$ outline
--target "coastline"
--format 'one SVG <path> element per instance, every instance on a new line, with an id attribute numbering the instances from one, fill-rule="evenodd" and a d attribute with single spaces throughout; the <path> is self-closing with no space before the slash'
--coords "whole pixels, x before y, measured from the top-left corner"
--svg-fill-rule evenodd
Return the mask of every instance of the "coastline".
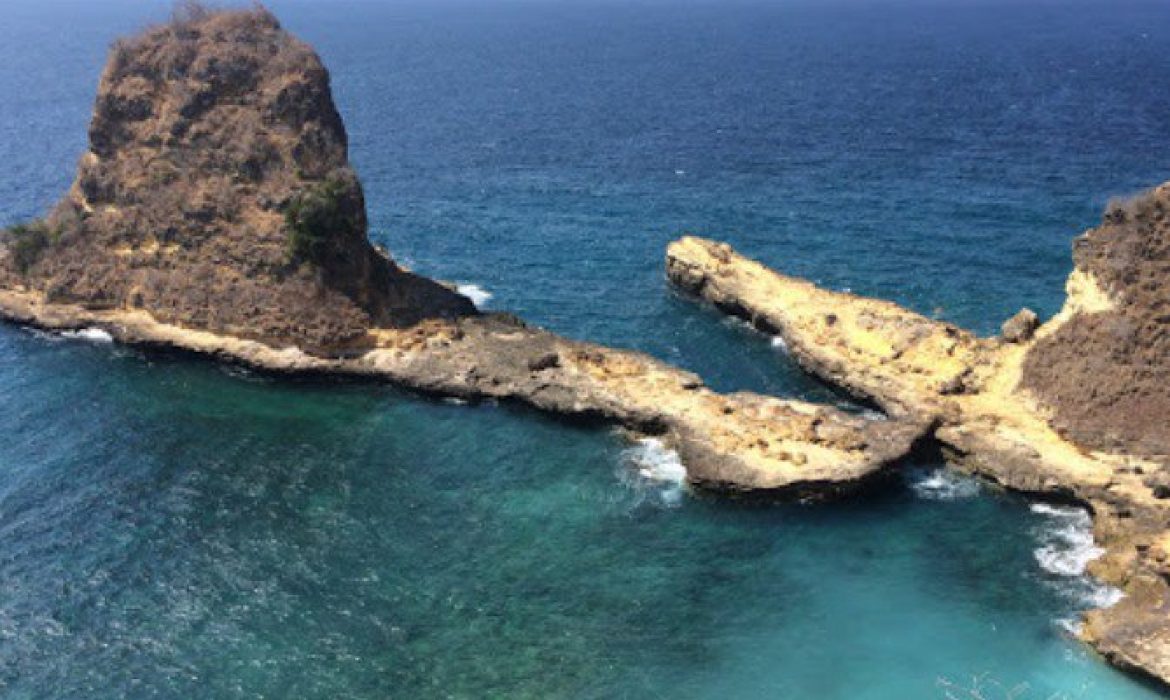
<path id="1" fill-rule="evenodd" d="M 118 342 L 180 349 L 280 374 L 314 373 L 384 381 L 434 396 L 512 401 L 560 416 L 605 422 L 628 429 L 633 440 L 651 436 L 679 454 L 691 485 L 712 491 L 769 497 L 840 498 L 883 476 L 922 443 L 939 450 L 952 466 L 1012 491 L 1085 507 L 1092 514 L 1094 538 L 1106 554 L 1091 562 L 1087 573 L 1125 593 L 1115 605 L 1086 613 L 1080 637 L 1116 667 L 1170 687 L 1170 528 L 1170 508 L 1143 488 L 1134 458 L 1086 451 L 1054 433 L 1028 396 L 1014 390 L 1027 346 L 979 338 L 885 302 L 816 288 L 808 282 L 782 276 L 713 242 L 684 239 L 668 251 L 668 277 L 675 284 L 779 338 L 804 369 L 882 407 L 890 419 L 870 420 L 828 407 L 746 393 L 723 395 L 709 390 L 697 376 L 638 353 L 564 339 L 503 313 L 425 322 L 408 329 L 371 329 L 373 348 L 350 357 L 319 357 L 293 347 L 278 348 L 256 341 L 162 323 L 143 310 L 89 310 L 75 305 L 47 304 L 33 291 L 0 290 L 0 317 L 7 321 L 52 330 L 102 329 Z M 814 336 L 803 322 L 833 313 L 836 331 L 874 311 L 895 315 L 890 326 L 868 325 L 862 343 Z M 922 363 L 939 350 L 970 365 L 941 362 L 942 374 L 908 369 L 904 363 Z M 914 346 L 893 351 L 910 328 Z M 961 393 L 949 393 L 955 375 L 967 384 Z M 1037 339 L 1056 330 L 1060 316 L 1037 333 Z M 1068 286 L 1073 293 L 1087 287 L 1081 278 Z M 843 348 L 871 361 L 841 355 Z M 1074 293 L 1067 309 L 1081 303 Z"/>
<path id="2" fill-rule="evenodd" d="M 983 338 L 884 301 L 834 292 L 774 272 L 717 243 L 685 239 L 668 252 L 668 275 L 677 285 L 772 336 L 805 370 L 882 409 L 882 416 L 750 393 L 716 393 L 696 375 L 640 353 L 566 339 L 505 313 L 478 313 L 473 292 L 416 275 L 370 241 L 363 186 L 348 161 L 349 138 L 332 98 L 328 71 L 310 48 L 289 35 L 260 7 L 246 13 L 177 13 L 171 23 L 115 45 L 99 88 L 86 151 L 70 191 L 44 218 L 0 232 L 0 319 L 92 340 L 165 348 L 250 367 L 264 373 L 386 383 L 433 397 L 520 404 L 577 422 L 616 425 L 647 463 L 623 466 L 622 479 L 660 472 L 675 499 L 686 483 L 729 497 L 840 499 L 888 477 L 896 478 L 918 449 L 963 471 L 945 475 L 977 487 L 977 479 L 1056 503 L 1076 504 L 1077 539 L 1091 552 L 1062 569 L 1111 584 L 1073 631 L 1115 666 L 1154 680 L 1164 691 L 1170 682 L 1170 477 L 1162 410 L 1134 411 L 1170 383 L 1123 372 L 1116 365 L 1160 368 L 1166 347 L 1136 337 L 1120 362 L 1102 323 L 1082 323 L 1088 315 L 1118 316 L 1161 335 L 1165 322 L 1147 294 L 1125 304 L 1108 269 L 1149 273 L 1137 287 L 1158 295 L 1164 253 L 1141 238 L 1170 205 L 1141 199 L 1110 209 L 1105 222 L 1137 222 L 1126 246 L 1103 235 L 1083 248 L 1099 261 L 1069 277 L 1066 310 L 1044 325 L 1023 312 L 1007 324 L 1002 338 Z M 553 271 L 604 260 L 611 280 L 630 274 L 612 263 L 630 253 L 624 245 L 554 262 Z M 726 572 L 689 534 L 678 541 L 702 566 L 699 588 Z M 833 657 L 819 672 L 834 679 L 841 658 L 834 639 L 815 644 Z M 654 275 L 626 295 L 636 305 L 659 293 Z M 875 536 L 862 533 L 820 543 L 819 555 Z M 721 549 L 738 551 L 756 540 L 740 531 L 721 540 Z M 605 279 L 589 271 L 584 280 L 556 279 L 570 293 Z M 700 618 L 706 604 L 683 597 L 679 618 Z M 12 396 L 17 411 L 43 401 L 20 387 Z M 647 217 L 623 230 L 662 226 L 661 212 L 653 208 Z M 1131 441 L 1136 433 L 1161 453 L 1142 457 Z M 495 264 L 489 255 L 445 267 L 470 269 Z M 70 457 L 81 468 L 94 465 L 86 450 L 71 446 Z M 932 581 L 938 571 L 895 568 L 898 574 Z M 896 618 L 919 604 L 879 601 Z M 122 495 L 118 471 L 94 475 Z M 602 307 L 607 320 L 623 320 L 631 307 Z M 787 538 L 786 531 L 762 527 L 758 542 Z M 811 577 L 813 587 L 831 588 L 834 572 Z M 973 561 L 967 578 L 979 587 L 983 562 Z M 192 452 L 213 443 L 203 434 L 191 433 Z M 425 431 L 413 442 L 425 455 L 434 451 Z M 940 608 L 940 628 L 954 623 L 954 609 Z M 563 246 L 568 256 L 578 256 L 584 235 Z M 60 430 L 85 434 L 85 415 Z M 50 434 L 26 427 L 19 438 L 42 439 Z M 47 597 L 43 583 L 30 587 L 30 601 Z M 461 441 L 472 453 L 492 436 Z M 185 420 L 151 424 L 151 428 L 183 428 Z M 486 504 L 512 493 L 486 489 Z M 735 352 L 722 346 L 720 362 L 734 363 Z M 520 463 L 521 472 L 543 481 L 531 464 Z M 289 416 L 276 411 L 272 423 L 283 429 Z M 719 216 L 718 225 L 735 231 L 734 218 Z M 742 607 L 738 587 L 723 598 Z M 1104 426 L 1105 441 L 1083 441 Z M 963 528 L 967 537 L 985 538 L 980 528 Z M 701 528 L 718 527 L 722 517 L 706 518 Z M 864 576 L 859 591 L 883 580 Z M 53 376 L 34 374 L 49 389 Z M 599 610 L 585 605 L 583 621 Z M 137 443 L 118 443 L 131 455 Z"/>
<path id="3" fill-rule="evenodd" d="M 930 439 L 956 467 L 1014 491 L 1084 505 L 1093 515 L 1094 537 L 1106 553 L 1089 566 L 1091 575 L 1122 590 L 1126 596 L 1114 606 L 1088 612 L 1081 637 L 1115 665 L 1170 685 L 1170 508 L 1169 504 L 1143 483 L 1142 475 L 1158 465 L 1140 456 L 1086 450 L 1056 433 L 1033 397 L 1019 388 L 1022 365 L 1029 350 L 1083 308 L 1100 308 L 1108 298 L 1089 276 L 1075 272 L 1068 284 L 1069 298 L 1064 310 L 1024 342 L 979 338 L 952 325 L 924 317 L 889 302 L 821 289 L 806 281 L 785 276 L 738 254 L 725 244 L 688 237 L 672 243 L 667 252 L 667 276 L 677 287 L 783 340 L 791 356 L 806 370 L 884 408 L 889 414 L 931 424 Z"/>
<path id="4" fill-rule="evenodd" d="M 835 408 L 741 392 L 724 395 L 708 389 L 697 376 L 642 354 L 565 339 L 501 313 L 425 322 L 408 329 L 372 329 L 374 348 L 349 357 L 328 358 L 311 355 L 291 346 L 280 349 L 255 341 L 161 323 L 142 310 L 88 310 L 78 306 L 44 303 L 36 293 L 0 289 L 0 316 L 10 321 L 51 330 L 102 329 L 120 343 L 171 347 L 238 362 L 270 372 L 346 375 L 384 381 L 432 395 L 471 400 L 494 399 L 519 402 L 557 415 L 608 422 L 630 430 L 636 436 L 657 437 L 682 457 L 690 484 L 716 491 L 821 497 L 854 489 L 878 477 L 909 452 L 926 427 L 911 421 L 875 420 L 849 414 Z"/>

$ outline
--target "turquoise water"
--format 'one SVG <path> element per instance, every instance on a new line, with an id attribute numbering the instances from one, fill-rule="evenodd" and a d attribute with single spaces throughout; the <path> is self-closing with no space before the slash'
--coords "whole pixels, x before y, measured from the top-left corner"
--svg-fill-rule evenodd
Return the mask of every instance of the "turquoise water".
<path id="1" fill-rule="evenodd" d="M 845 504 L 814 505 L 729 502 L 638 479 L 628 447 L 606 429 L 572 426 L 517 407 L 451 405 L 368 384 L 275 380 L 190 357 L 152 354 L 3 326 L 0 335 L 0 696 L 19 698 L 355 697 L 820 698 L 1154 698 L 1158 693 L 1106 667 L 1064 631 L 1070 618 L 1105 592 L 1074 574 L 1087 546 L 1075 514 L 1049 511 L 915 464 L 886 488 Z M 839 401 L 754 334 L 670 293 L 661 279 L 664 243 L 686 229 L 724 238 L 775 266 L 841 288 L 883 295 L 987 332 L 1022 304 L 1051 314 L 1060 304 L 1071 236 L 1096 220 L 1107 197 L 1167 179 L 1168 96 L 1154 88 L 1170 67 L 1165 4 L 1101 3 L 612 4 L 596 3 L 273 3 L 289 27 L 319 47 L 329 65 L 371 204 L 374 236 L 419 270 L 490 291 L 489 307 L 513 309 L 560 332 L 641 349 L 702 372 L 714 385 Z M 0 9 L 0 221 L 15 221 L 43 211 L 65 188 L 82 147 L 94 85 L 109 38 L 166 12 L 149 3 L 21 3 Z"/>

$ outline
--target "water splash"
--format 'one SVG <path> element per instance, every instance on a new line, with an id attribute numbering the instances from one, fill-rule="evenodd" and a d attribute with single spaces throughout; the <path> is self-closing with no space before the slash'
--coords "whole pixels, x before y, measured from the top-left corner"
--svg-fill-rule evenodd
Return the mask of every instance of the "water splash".
<path id="1" fill-rule="evenodd" d="M 114 339 L 110 333 L 102 329 L 93 327 L 69 331 L 65 331 L 60 334 L 62 338 L 81 340 L 90 342 L 106 344 L 114 342 Z"/>
<path id="2" fill-rule="evenodd" d="M 1038 564 L 1051 578 L 1058 591 L 1083 606 L 1095 609 L 1111 607 L 1125 596 L 1119 589 L 1099 583 L 1086 574 L 1088 565 L 1106 552 L 1094 542 L 1092 530 L 1092 518 L 1085 508 L 1035 503 L 1030 506 L 1030 511 L 1047 519 L 1035 532 L 1039 545 L 1033 553 Z M 1058 624 L 1073 633 L 1079 632 L 1079 621 L 1059 619 Z"/>
<path id="3" fill-rule="evenodd" d="M 32 326 L 23 328 L 31 335 L 39 339 L 50 342 L 59 342 L 65 340 L 81 340 L 95 343 L 108 344 L 113 343 L 114 339 L 111 334 L 102 329 L 94 327 L 62 331 L 47 331 Z"/>
<path id="4" fill-rule="evenodd" d="M 480 309 L 485 308 L 493 295 L 479 285 L 469 283 L 457 285 L 457 292 L 470 299 L 475 306 Z"/>
<path id="5" fill-rule="evenodd" d="M 948 501 L 969 498 L 976 496 L 981 492 L 980 482 L 975 478 L 950 469 L 939 468 L 928 472 L 922 472 L 911 475 L 910 487 L 918 497 L 928 500 Z"/>
<path id="6" fill-rule="evenodd" d="M 677 452 L 667 447 L 659 438 L 643 438 L 622 452 L 622 468 L 619 475 L 622 481 L 641 495 L 652 497 L 664 506 L 674 507 L 679 505 L 686 490 L 686 482 L 687 472 Z"/>

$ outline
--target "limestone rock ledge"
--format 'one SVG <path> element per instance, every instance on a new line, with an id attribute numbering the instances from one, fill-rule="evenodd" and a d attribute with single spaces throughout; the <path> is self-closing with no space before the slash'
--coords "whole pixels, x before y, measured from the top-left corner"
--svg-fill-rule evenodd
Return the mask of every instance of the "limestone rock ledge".
<path id="1" fill-rule="evenodd" d="M 829 407 L 747 393 L 721 394 L 709 390 L 697 376 L 641 354 L 566 339 L 505 314 L 487 314 L 454 319 L 430 319 L 408 328 L 372 328 L 362 350 L 350 356 L 323 357 L 306 353 L 293 346 L 283 347 L 162 322 L 140 309 L 93 310 L 76 305 L 48 303 L 35 291 L 0 288 L 0 318 L 50 329 L 102 328 L 120 342 L 185 349 L 280 373 L 323 373 L 377 378 L 430 394 L 475 400 L 496 399 L 516 401 L 559 414 L 616 423 L 640 434 L 660 436 L 681 455 L 691 483 L 714 489 L 821 496 L 859 486 L 905 455 L 923 431 L 911 422 L 870 419 Z"/>
<path id="2" fill-rule="evenodd" d="M 667 277 L 679 287 L 783 340 L 793 358 L 810 372 L 876 403 L 893 416 L 932 427 L 934 439 L 958 466 L 1013 489 L 1086 504 L 1095 515 L 1095 537 L 1108 553 L 1094 564 L 1091 572 L 1127 593 L 1121 604 L 1088 614 L 1084 636 L 1113 662 L 1170 683 L 1170 500 L 1150 474 L 1165 474 L 1166 465 L 1154 456 L 1095 450 L 1071 441 L 1052 427 L 1050 413 L 1020 381 L 1030 352 L 1059 333 L 1064 324 L 1085 310 L 1108 306 L 1108 296 L 1084 270 L 1074 272 L 1068 286 L 1070 296 L 1064 312 L 1036 330 L 1033 338 L 983 339 L 953 325 L 925 317 L 890 302 L 824 289 L 800 279 L 784 276 L 718 242 L 686 236 L 668 246 Z"/>

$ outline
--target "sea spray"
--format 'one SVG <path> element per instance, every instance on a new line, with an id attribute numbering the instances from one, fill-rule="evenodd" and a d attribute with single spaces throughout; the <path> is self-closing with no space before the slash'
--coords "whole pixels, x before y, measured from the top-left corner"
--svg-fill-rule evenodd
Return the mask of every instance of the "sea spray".
<path id="1" fill-rule="evenodd" d="M 910 486 L 914 493 L 920 498 L 927 500 L 948 501 L 969 498 L 979 495 L 981 488 L 980 483 L 976 478 L 948 468 L 939 468 L 928 471 L 913 472 L 909 474 Z"/>
<path id="2" fill-rule="evenodd" d="M 1042 529 L 1039 534 L 1042 545 L 1034 551 L 1035 558 L 1044 570 L 1059 576 L 1071 577 L 1082 576 L 1090 562 L 1103 554 L 1104 550 L 1096 546 L 1091 529 L 1092 523 L 1089 515 L 1084 509 L 1068 507 L 1058 507 L 1045 504 L 1032 504 L 1032 512 L 1049 517 L 1052 522 L 1051 526 Z"/>
<path id="3" fill-rule="evenodd" d="M 46 331 L 36 327 L 30 326 L 25 326 L 21 329 L 37 339 L 49 342 L 59 342 L 65 339 L 60 334 Z"/>
<path id="4" fill-rule="evenodd" d="M 477 308 L 481 309 L 485 308 L 493 295 L 479 285 L 468 283 L 457 285 L 456 289 L 458 293 L 470 299 Z"/>
<path id="5" fill-rule="evenodd" d="M 110 333 L 102 329 L 94 327 L 89 327 L 76 330 L 64 331 L 60 334 L 63 338 L 87 341 L 90 342 L 107 344 L 115 341 Z"/>
<path id="6" fill-rule="evenodd" d="M 1087 510 L 1077 507 L 1035 503 L 1030 506 L 1030 511 L 1047 519 L 1035 532 L 1039 545 L 1033 552 L 1036 561 L 1051 578 L 1051 582 L 1061 594 L 1083 607 L 1096 609 L 1110 607 L 1123 598 L 1123 592 L 1113 587 L 1099 583 L 1086 574 L 1089 563 L 1106 553 L 1094 541 L 1092 530 L 1092 518 Z M 1057 623 L 1074 634 L 1079 632 L 1079 621 L 1063 619 Z"/>
<path id="7" fill-rule="evenodd" d="M 664 506 L 674 507 L 680 504 L 686 489 L 687 472 L 677 452 L 667 447 L 660 439 L 647 437 L 637 440 L 635 444 L 622 452 L 622 464 L 619 474 L 622 481 L 638 493 L 642 498 L 651 497 Z"/>
<path id="8" fill-rule="evenodd" d="M 100 344 L 110 344 L 114 342 L 113 336 L 105 330 L 95 327 L 90 327 L 73 330 L 57 331 L 50 331 L 28 326 L 23 329 L 38 339 L 50 342 L 59 342 L 65 340 L 78 340 Z"/>

